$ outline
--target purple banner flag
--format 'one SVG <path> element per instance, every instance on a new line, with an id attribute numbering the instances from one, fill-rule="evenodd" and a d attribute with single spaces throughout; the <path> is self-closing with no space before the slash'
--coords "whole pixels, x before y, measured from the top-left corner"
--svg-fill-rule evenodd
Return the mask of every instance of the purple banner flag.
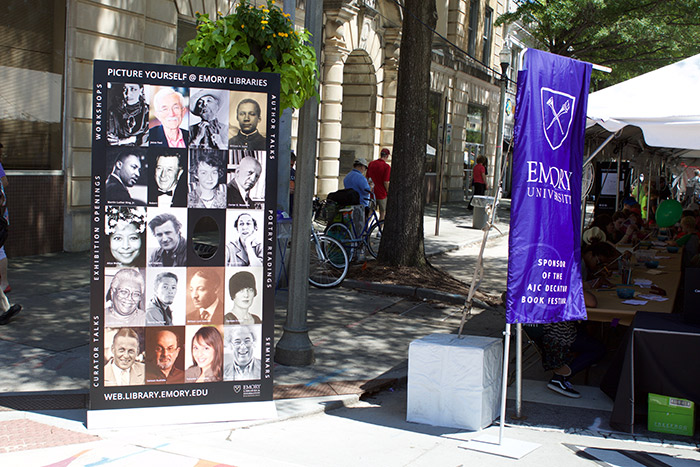
<path id="1" fill-rule="evenodd" d="M 507 323 L 544 323 L 586 319 L 580 264 L 580 236 L 582 164 L 587 103 L 591 70 L 590 64 L 529 48 L 525 55 L 524 69 L 519 72 L 516 102 L 512 187 L 511 222 L 509 245 L 507 312 Z"/>

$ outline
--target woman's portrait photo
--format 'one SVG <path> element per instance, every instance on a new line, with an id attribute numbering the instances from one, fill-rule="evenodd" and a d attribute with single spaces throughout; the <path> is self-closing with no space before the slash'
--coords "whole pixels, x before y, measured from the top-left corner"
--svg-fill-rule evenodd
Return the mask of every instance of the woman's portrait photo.
<path id="1" fill-rule="evenodd" d="M 222 332 L 217 327 L 211 326 L 203 326 L 198 328 L 194 326 L 187 326 L 187 337 L 191 337 L 191 342 L 189 350 L 189 354 L 192 364 L 185 372 L 185 383 L 197 383 L 222 381 L 223 377 L 223 343 Z"/>
<path id="2" fill-rule="evenodd" d="M 143 275 L 137 268 L 123 268 L 119 269 L 105 268 L 105 284 L 109 284 L 106 291 L 105 314 L 105 327 L 144 327 L 146 313 L 144 307 L 145 283 Z"/>
<path id="3" fill-rule="evenodd" d="M 226 208 L 227 204 L 226 187 L 226 172 L 225 168 L 226 160 L 226 152 L 222 151 L 206 149 L 192 150 L 190 156 L 190 165 L 188 199 L 188 208 L 204 208 L 219 209 Z"/>
<path id="4" fill-rule="evenodd" d="M 260 284 L 262 279 L 262 268 L 246 268 L 246 270 L 240 270 L 231 275 L 228 282 L 228 292 L 226 308 L 228 310 L 224 317 L 224 324 L 229 325 L 239 325 L 260 324 L 262 321 L 262 297 L 258 297 L 258 284 Z"/>
<path id="5" fill-rule="evenodd" d="M 108 237 L 109 249 L 106 256 L 106 267 L 146 267 L 146 255 L 145 251 L 146 209 L 141 207 L 107 206 L 105 220 L 105 233 Z"/>
<path id="6" fill-rule="evenodd" d="M 226 266 L 240 267 L 243 266 L 262 266 L 263 262 L 263 212 L 259 210 L 229 210 L 227 213 L 226 227 L 227 237 L 231 239 L 226 245 Z"/>

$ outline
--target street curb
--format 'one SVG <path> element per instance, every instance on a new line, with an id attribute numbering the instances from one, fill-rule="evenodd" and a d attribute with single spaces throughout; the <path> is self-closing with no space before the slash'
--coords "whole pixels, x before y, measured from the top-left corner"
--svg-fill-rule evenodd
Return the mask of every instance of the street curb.
<path id="1" fill-rule="evenodd" d="M 456 294 L 452 294 L 432 289 L 392 284 L 386 284 L 349 279 L 345 279 L 341 285 L 341 287 L 374 292 L 389 295 L 395 295 L 409 297 L 418 300 L 430 300 L 443 302 L 458 305 L 463 305 L 467 299 L 466 295 Z M 473 302 L 477 307 L 489 310 L 494 310 L 493 307 L 476 298 L 472 298 Z"/>

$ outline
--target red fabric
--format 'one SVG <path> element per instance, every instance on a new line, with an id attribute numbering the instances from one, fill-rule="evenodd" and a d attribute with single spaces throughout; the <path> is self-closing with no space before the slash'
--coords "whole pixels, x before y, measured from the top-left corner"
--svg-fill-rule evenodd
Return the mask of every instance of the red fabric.
<path id="1" fill-rule="evenodd" d="M 371 178 L 375 184 L 374 189 L 375 197 L 379 200 L 387 198 L 387 192 L 383 183 L 390 181 L 390 173 L 391 167 L 382 158 L 371 161 L 369 164 L 367 172 L 367 179 Z"/>
<path id="2" fill-rule="evenodd" d="M 479 163 L 474 166 L 473 171 L 473 183 L 480 183 L 486 185 L 485 172 L 485 167 L 483 164 Z"/>

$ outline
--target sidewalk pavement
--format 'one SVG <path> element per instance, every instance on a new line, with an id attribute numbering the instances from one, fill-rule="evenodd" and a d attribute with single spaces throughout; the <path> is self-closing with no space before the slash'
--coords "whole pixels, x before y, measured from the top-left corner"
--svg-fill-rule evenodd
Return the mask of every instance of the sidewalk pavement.
<path id="1" fill-rule="evenodd" d="M 478 465 L 500 465 L 496 458 L 462 449 L 459 444 L 474 433 L 405 422 L 407 351 L 411 341 L 432 333 L 456 333 L 461 317 L 460 304 L 342 288 L 326 290 L 309 288 L 308 333 L 315 347 L 316 363 L 307 367 L 274 366 L 277 420 L 151 427 L 122 430 L 85 430 L 84 424 L 88 381 L 88 310 L 90 262 L 88 253 L 63 253 L 10 260 L 11 300 L 24 305 L 21 315 L 9 325 L 0 328 L 0 407 L 0 440 L 1 465 L 46 465 L 62 461 L 62 465 L 87 465 L 93 462 L 120 465 L 212 465 L 216 462 L 233 465 L 457 465 L 469 460 Z M 687 458 L 697 439 L 662 447 L 661 440 L 614 433 L 606 425 L 607 414 L 604 403 L 594 410 L 584 404 L 553 405 L 545 394 L 542 399 L 524 402 L 528 420 L 516 422 L 507 416 L 512 436 L 545 444 L 528 458 L 527 465 L 542 465 L 543 457 L 551 459 L 566 453 L 573 466 L 582 461 L 575 448 L 562 448 L 565 444 L 588 446 L 610 439 L 617 439 L 614 449 L 630 445 L 628 440 L 642 440 L 659 452 Z M 425 246 L 428 256 L 481 243 L 483 231 L 471 228 L 472 217 L 464 203 L 453 203 L 441 208 L 440 235 L 435 237 L 435 205 L 427 206 L 425 220 Z M 464 333 L 497 337 L 502 336 L 504 310 L 477 310 L 468 322 Z M 276 340 L 281 336 L 286 315 L 287 291 L 279 291 L 276 297 Z M 490 238 L 508 234 L 508 201 L 498 209 L 499 220 Z M 473 265 L 462 264 L 462 273 Z"/>

